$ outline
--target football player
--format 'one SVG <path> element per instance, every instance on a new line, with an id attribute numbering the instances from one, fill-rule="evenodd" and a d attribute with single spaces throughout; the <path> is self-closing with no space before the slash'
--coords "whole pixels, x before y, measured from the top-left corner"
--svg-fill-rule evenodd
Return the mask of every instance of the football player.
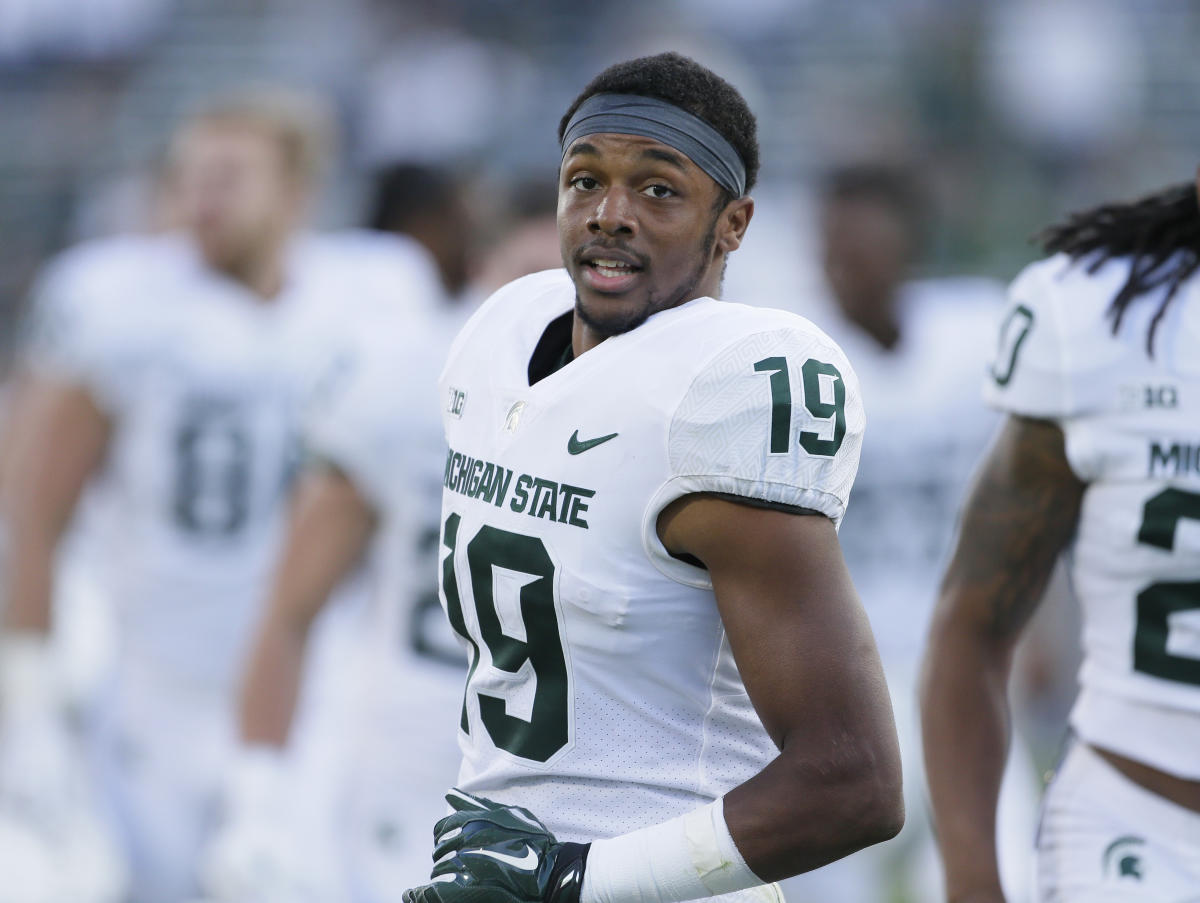
<path id="1" fill-rule="evenodd" d="M 213 104 L 184 123 L 170 151 L 171 220 L 184 227 L 176 234 L 100 241 L 69 252 L 51 266 L 40 284 L 32 409 L 22 412 L 4 512 L 12 539 L 3 590 L 7 601 L 0 690 L 6 713 L 36 708 L 38 714 L 18 722 L 6 717 L 3 746 L 17 763 L 0 769 L 0 798 L 23 797 L 51 809 L 59 782 L 53 755 L 32 756 L 59 718 L 59 679 L 48 652 L 55 553 L 85 485 L 107 479 L 116 512 L 109 524 L 104 588 L 118 615 L 119 665 L 99 723 L 89 732 L 107 796 L 132 865 L 135 900 L 168 903 L 185 899 L 194 890 L 194 861 L 209 823 L 221 772 L 230 749 L 233 684 L 275 551 L 302 404 L 335 345 L 342 326 L 381 294 L 317 240 L 298 236 L 320 161 L 324 129 L 305 99 L 260 91 Z"/>
<path id="2" fill-rule="evenodd" d="M 436 824 L 432 881 L 405 893 L 406 902 L 780 900 L 776 881 L 892 837 L 904 820 L 897 741 L 877 650 L 841 557 L 836 535 L 857 464 L 865 418 L 855 376 L 839 348 L 810 322 L 789 313 L 717 301 L 726 259 L 740 244 L 752 217 L 758 159 L 754 117 L 734 87 L 685 56 L 663 54 L 614 65 L 587 86 L 560 123 L 559 231 L 564 267 L 511 282 L 485 302 L 454 341 L 441 380 L 448 450 L 444 470 L 441 589 L 448 618 L 471 656 L 467 684 L 456 718 L 463 760 L 449 815 Z"/>
<path id="3" fill-rule="evenodd" d="M 437 255 L 426 254 L 428 271 L 442 271 L 444 290 L 404 306 L 388 323 L 374 324 L 344 371 L 335 374 L 308 411 L 304 441 L 310 463 L 300 481 L 284 548 L 251 658 L 241 702 L 241 737 L 245 747 L 229 787 L 231 818 L 214 843 L 208 866 L 209 892 L 218 899 L 241 903 L 274 882 L 281 895 L 303 891 L 314 850 L 305 848 L 288 828 L 296 822 L 296 782 L 305 779 L 285 751 L 296 743 L 296 702 L 324 672 L 356 671 L 337 701 L 352 700 L 344 762 L 348 763 L 336 833 L 353 900 L 390 900 L 397 887 L 420 882 L 428 873 L 427 829 L 444 809 L 443 791 L 453 781 L 458 761 L 452 717 L 461 695 L 466 663 L 438 603 L 436 574 L 445 447 L 436 380 L 450 342 L 471 311 L 478 288 L 452 293 Z M 377 180 L 373 229 L 397 229 L 429 248 L 417 211 L 455 201 L 447 176 L 429 168 L 401 165 L 387 168 Z M 373 575 L 374 601 L 363 631 L 343 643 L 340 654 L 321 656 L 308 651 L 312 629 L 336 598 L 335 585 L 348 578 L 365 558 Z M 502 241 L 487 254 L 509 268 L 557 255 L 557 237 L 540 232 L 546 192 L 553 203 L 554 187 L 541 185 L 543 199 L 530 209 L 511 204 Z M 428 291 L 428 279 L 411 283 Z"/>
<path id="4" fill-rule="evenodd" d="M 905 773 L 907 823 L 897 840 L 787 883 L 784 890 L 795 903 L 832 899 L 848 903 L 874 903 L 896 889 L 915 901 L 940 897 L 940 870 L 927 811 L 916 700 L 918 671 L 941 569 L 945 566 L 958 509 L 972 469 L 998 423 L 995 415 L 978 404 L 978 381 L 1004 295 L 1002 284 L 980 278 L 911 279 L 928 226 L 928 213 L 917 181 L 900 166 L 863 163 L 836 168 L 823 180 L 820 225 L 822 259 L 831 299 L 812 313 L 854 363 L 865 397 L 871 402 L 872 437 L 865 445 L 854 488 L 854 503 L 838 533 L 844 555 L 871 622 L 891 692 Z M 1027 892 L 1030 867 L 1028 836 L 1035 818 L 1036 782 L 1030 762 L 1017 758 L 1005 803 L 1006 877 L 1009 888 Z"/>
<path id="5" fill-rule="evenodd" d="M 972 488 L 954 556 L 945 575 L 924 667 L 922 702 L 926 761 L 951 902 L 997 903 L 1003 899 L 995 857 L 995 807 L 1010 729 L 1006 690 L 1011 654 L 1057 558 L 1065 552 L 1083 615 L 1081 689 L 1069 719 L 1075 738 L 1047 792 L 1037 839 L 1039 899 L 1046 901 L 1194 901 L 1200 888 L 1200 441 L 1200 212 L 1200 178 L 1130 203 L 1111 203 L 1072 217 L 1045 232 L 1046 259 L 1031 265 L 1013 282 L 984 396 L 1008 416 Z"/>

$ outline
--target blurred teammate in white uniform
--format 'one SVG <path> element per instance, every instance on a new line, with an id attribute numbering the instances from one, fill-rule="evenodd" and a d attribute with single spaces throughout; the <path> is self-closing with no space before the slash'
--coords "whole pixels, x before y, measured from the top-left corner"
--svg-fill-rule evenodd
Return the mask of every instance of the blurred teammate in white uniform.
<path id="1" fill-rule="evenodd" d="M 458 770 L 453 715 L 460 703 L 466 662 L 444 618 L 437 596 L 438 545 L 445 446 L 437 381 L 449 344 L 471 311 L 474 285 L 464 291 L 460 256 L 471 245 L 454 182 L 444 172 L 402 164 L 384 171 L 376 181 L 375 229 L 396 229 L 429 248 L 425 277 L 392 317 L 373 324 L 345 368 L 333 376 L 308 414 L 305 441 L 309 464 L 300 483 L 284 550 L 249 669 L 242 702 L 243 756 L 229 791 L 232 815 L 210 856 L 210 894 L 237 903 L 275 886 L 280 895 L 310 893 L 308 861 L 321 851 L 306 850 L 285 834 L 295 812 L 294 797 L 305 792 L 283 751 L 292 744 L 293 709 L 313 670 L 354 669 L 356 678 L 341 688 L 353 701 L 343 810 L 336 826 L 353 900 L 392 900 L 396 888 L 419 883 L 428 873 L 428 828 L 444 810 L 443 794 Z M 366 557 L 376 596 L 363 633 L 347 637 L 340 653 L 312 663 L 305 652 L 306 638 L 334 588 Z M 537 231 L 547 203 L 513 209 L 483 272 L 558 259 L 557 238 Z M 451 238 L 460 245 L 458 253 L 444 246 Z M 456 229 L 442 221 L 457 218 Z"/>
<path id="2" fill-rule="evenodd" d="M 322 130 L 300 100 L 263 94 L 218 103 L 186 122 L 172 146 L 170 195 L 180 234 L 124 238 L 87 245 L 63 255 L 44 275 L 40 288 L 35 409 L 22 416 L 7 517 L 13 541 L 5 588 L 4 703 L 37 697 L 46 724 L 55 721 L 57 676 L 46 654 L 56 547 L 86 484 L 104 475 L 114 495 L 103 583 L 118 620 L 118 667 L 101 722 L 92 733 L 104 788 L 132 866 L 135 901 L 174 903 L 193 893 L 196 854 L 214 816 L 215 792 L 231 746 L 233 688 L 276 548 L 285 495 L 296 460 L 296 436 L 305 399 L 336 348 L 344 324 L 381 294 L 358 266 L 340 265 L 341 255 L 318 240 L 298 237 L 321 153 Z M 18 751 L 31 731 L 7 723 L 5 749 Z M 0 772 L 0 795 L 15 793 L 26 772 Z M 56 782 L 51 761 L 44 785 Z"/>
<path id="3" fill-rule="evenodd" d="M 944 580 L 925 668 L 922 704 L 926 759 L 951 902 L 1000 903 L 994 831 L 996 797 L 1008 734 L 1009 713 L 1005 691 L 1012 652 L 1059 554 L 1065 552 L 1084 620 L 1081 690 L 1069 720 L 1077 737 L 1046 794 L 1038 837 L 1038 898 L 1047 903 L 1192 903 L 1200 899 L 1200 352 L 1200 178 L 1130 203 L 1114 203 L 1072 217 L 1043 236 L 1049 258 L 1031 265 L 1013 282 L 984 396 L 1008 416 L 970 494 L 957 547 Z"/>
<path id="4" fill-rule="evenodd" d="M 789 903 L 871 903 L 897 893 L 912 901 L 934 900 L 942 893 L 921 762 L 916 678 L 942 567 L 948 553 L 958 509 L 971 471 L 999 421 L 979 403 L 977 386 L 992 339 L 994 319 L 1003 302 L 1003 286 L 986 279 L 956 278 L 909 281 L 928 225 L 919 188 L 905 170 L 864 163 L 833 171 L 825 181 L 820 224 L 824 267 L 833 304 L 809 314 L 843 347 L 858 373 L 872 429 L 864 446 L 852 504 L 839 535 L 848 566 L 863 599 L 882 657 L 895 712 L 905 774 L 906 825 L 898 839 L 785 884 Z M 1009 799 L 1006 879 L 1017 900 L 1027 899 L 1032 870 L 1028 831 L 1035 819 L 1036 784 L 1031 765 L 1018 760 L 1019 777 Z"/>
<path id="5" fill-rule="evenodd" d="M 610 66 L 587 86 L 560 123 L 559 235 L 564 267 L 511 282 L 486 301 L 454 342 L 440 381 L 448 451 L 444 467 L 441 592 L 448 619 L 471 656 L 465 693 L 453 713 L 463 754 L 458 789 L 446 796 L 455 812 L 436 824 L 432 880 L 404 894 L 409 903 L 547 903 L 780 899 L 775 881 L 892 836 L 902 820 L 899 757 L 877 653 L 840 555 L 836 534 L 856 468 L 864 421 L 856 378 L 838 347 L 811 323 L 791 313 L 717 301 L 726 258 L 738 248 L 752 217 L 757 155 L 754 117 L 734 87 L 684 56 L 664 54 Z"/>

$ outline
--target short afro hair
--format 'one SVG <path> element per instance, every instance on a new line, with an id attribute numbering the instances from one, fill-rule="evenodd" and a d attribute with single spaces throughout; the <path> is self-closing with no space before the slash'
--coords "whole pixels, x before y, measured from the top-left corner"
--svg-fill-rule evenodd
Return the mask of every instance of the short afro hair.
<path id="1" fill-rule="evenodd" d="M 759 168 L 759 150 L 756 119 L 745 100 L 735 87 L 692 59 L 673 51 L 614 64 L 597 75 L 583 90 L 560 120 L 558 135 L 560 144 L 572 116 L 581 104 L 593 95 L 605 93 L 638 95 L 656 98 L 675 105 L 709 124 L 729 142 L 742 159 L 746 169 L 746 192 L 754 186 Z"/>

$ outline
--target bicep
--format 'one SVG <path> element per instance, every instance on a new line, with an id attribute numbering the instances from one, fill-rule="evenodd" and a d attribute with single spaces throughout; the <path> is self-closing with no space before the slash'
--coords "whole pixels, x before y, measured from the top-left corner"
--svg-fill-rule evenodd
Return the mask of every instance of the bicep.
<path id="1" fill-rule="evenodd" d="M 88 479 L 102 465 L 111 424 L 88 389 L 80 385 L 32 377 L 22 385 L 20 403 L 9 426 L 12 433 L 6 454 L 5 493 L 14 516 L 27 526 L 38 522 L 58 531 L 65 526 Z"/>
<path id="2" fill-rule="evenodd" d="M 1014 415 L 1005 421 L 975 479 L 964 509 L 955 550 L 942 583 L 938 619 L 964 619 L 981 631 L 1012 643 L 1037 605 L 1057 559 L 1074 534 L 1086 485 L 1073 473 L 1066 457 L 1064 436 L 1058 424 Z"/>
<path id="3" fill-rule="evenodd" d="M 723 624 L 748 693 L 768 732 L 782 749 L 794 733 L 852 736 L 867 732 L 879 739 L 893 731 L 886 687 L 870 627 L 843 560 L 833 523 L 827 517 L 768 510 L 705 496 L 689 496 L 669 507 L 660 520 L 660 532 L 667 549 L 690 554 L 703 561 L 710 573 Z"/>
<path id="4" fill-rule="evenodd" d="M 286 621 L 307 626 L 324 605 L 335 588 L 361 560 L 374 533 L 377 519 L 373 508 L 351 480 L 331 466 L 317 466 L 304 473 L 295 489 L 283 549 L 276 569 L 270 604 L 272 614 Z"/>

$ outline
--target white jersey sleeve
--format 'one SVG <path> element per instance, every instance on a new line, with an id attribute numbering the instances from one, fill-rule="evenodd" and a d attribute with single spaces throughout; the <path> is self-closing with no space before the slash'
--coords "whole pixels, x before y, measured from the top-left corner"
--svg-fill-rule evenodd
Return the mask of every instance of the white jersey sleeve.
<path id="1" fill-rule="evenodd" d="M 1011 284 L 1006 305 L 1000 318 L 996 344 L 985 381 L 984 398 L 989 405 L 1001 411 L 1034 418 L 1061 419 L 1081 414 L 1088 402 L 1076 377 L 1080 362 L 1072 360 L 1072 350 L 1081 324 L 1093 332 L 1096 327 L 1089 318 L 1090 311 L 1064 311 L 1062 305 L 1074 297 L 1064 298 L 1062 280 L 1077 266 L 1069 259 L 1061 255 L 1028 265 Z"/>
<path id="2" fill-rule="evenodd" d="M 319 383 L 306 415 L 303 434 L 304 447 L 308 458 L 334 465 L 345 474 L 369 503 L 377 509 L 384 509 L 390 501 L 388 466 L 394 440 L 386 418 L 379 416 L 378 393 L 371 391 L 376 382 L 371 373 L 376 368 L 359 353 L 340 358 L 334 362 Z"/>
<path id="3" fill-rule="evenodd" d="M 148 239 L 130 238 L 89 244 L 67 252 L 49 264 L 36 283 L 30 306 L 30 326 L 23 355 L 36 371 L 85 386 L 103 410 L 112 412 L 121 408 L 139 378 L 146 356 L 142 322 L 150 312 L 137 302 L 136 287 L 141 279 L 152 278 L 145 269 L 162 267 L 160 248 L 166 248 L 166 243 Z"/>
<path id="4" fill-rule="evenodd" d="M 683 582 L 707 585 L 707 574 L 668 555 L 657 538 L 657 517 L 673 500 L 692 493 L 712 493 L 783 510 L 818 512 L 840 525 L 857 470 L 865 426 L 865 415 L 857 378 L 839 346 L 806 321 L 783 314 L 802 326 L 785 325 L 741 336 L 718 352 L 698 371 L 672 416 L 668 439 L 670 478 L 651 501 L 644 526 L 645 546 L 658 567 Z"/>
<path id="5" fill-rule="evenodd" d="M 748 336 L 722 351 L 697 377 L 675 413 L 670 430 L 670 464 L 681 493 L 710 492 L 734 495 L 775 505 L 816 510 L 838 523 L 845 511 L 860 452 L 865 419 L 857 382 L 847 361 L 835 345 L 788 329 Z"/>
<path id="6" fill-rule="evenodd" d="M 358 347 L 336 360 L 318 386 L 305 417 L 304 442 L 308 456 L 331 463 L 346 474 L 365 498 L 382 514 L 390 514 L 402 500 L 411 471 L 441 461 L 441 439 L 434 379 L 441 362 L 434 353 L 427 353 L 397 329 L 382 328 L 378 338 L 358 343 Z M 414 328 L 410 319 L 406 328 L 425 338 L 428 333 Z"/>

